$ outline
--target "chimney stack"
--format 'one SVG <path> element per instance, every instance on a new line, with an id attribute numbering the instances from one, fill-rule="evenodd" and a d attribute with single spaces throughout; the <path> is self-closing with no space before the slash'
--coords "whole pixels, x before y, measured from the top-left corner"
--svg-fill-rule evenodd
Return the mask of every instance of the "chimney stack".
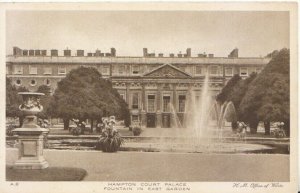
<path id="1" fill-rule="evenodd" d="M 28 50 L 23 50 L 23 56 L 28 56 Z"/>
<path id="2" fill-rule="evenodd" d="M 79 57 L 84 56 L 84 50 L 77 50 L 77 56 L 81 56 Z"/>
<path id="3" fill-rule="evenodd" d="M 116 57 L 116 49 L 115 48 L 111 48 L 111 55 L 112 57 Z"/>
<path id="4" fill-rule="evenodd" d="M 52 49 L 51 52 L 51 56 L 58 56 L 58 50 Z"/>
<path id="5" fill-rule="evenodd" d="M 187 48 L 186 53 L 186 57 L 191 57 L 191 48 Z"/>
<path id="6" fill-rule="evenodd" d="M 22 49 L 21 49 L 17 47 L 13 47 L 13 55 L 16 56 L 22 56 L 23 52 L 22 54 Z"/>
<path id="7" fill-rule="evenodd" d="M 101 52 L 102 51 L 97 49 L 94 56 L 99 57 L 101 53 Z"/>
<path id="8" fill-rule="evenodd" d="M 65 50 L 64 51 L 64 56 L 68 56 L 67 57 L 71 56 L 71 50 L 67 49 Z"/>
<path id="9" fill-rule="evenodd" d="M 34 56 L 34 50 L 29 50 L 29 56 Z"/>
<path id="10" fill-rule="evenodd" d="M 47 54 L 47 50 L 41 50 L 41 54 L 42 56 L 46 56 Z"/>
<path id="11" fill-rule="evenodd" d="M 236 47 L 235 49 L 231 51 L 231 52 L 228 56 L 228 58 L 238 58 L 238 50 Z"/>
<path id="12" fill-rule="evenodd" d="M 148 52 L 147 48 L 143 48 L 143 57 L 147 57 L 148 56 Z"/>
<path id="13" fill-rule="evenodd" d="M 40 56 L 41 55 L 40 50 L 35 50 L 35 56 Z"/>

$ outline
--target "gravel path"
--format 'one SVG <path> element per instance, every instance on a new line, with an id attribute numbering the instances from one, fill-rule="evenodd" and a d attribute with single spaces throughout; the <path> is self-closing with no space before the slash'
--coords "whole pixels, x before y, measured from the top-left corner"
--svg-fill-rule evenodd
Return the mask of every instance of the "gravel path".
<path id="1" fill-rule="evenodd" d="M 130 152 L 104 153 L 97 151 L 84 151 L 46 150 L 44 152 L 46 158 L 51 166 L 58 167 L 66 166 L 69 167 L 77 167 L 85 169 L 88 173 L 84 180 L 91 181 L 188 181 L 192 182 L 199 181 L 204 181 L 208 182 L 213 181 L 225 182 L 236 181 L 257 181 L 261 182 L 272 181 L 289 181 L 289 155 L 269 154 L 206 154 L 182 153 Z M 6 164 L 13 164 L 17 157 L 17 149 L 11 148 L 7 148 L 6 153 Z"/>

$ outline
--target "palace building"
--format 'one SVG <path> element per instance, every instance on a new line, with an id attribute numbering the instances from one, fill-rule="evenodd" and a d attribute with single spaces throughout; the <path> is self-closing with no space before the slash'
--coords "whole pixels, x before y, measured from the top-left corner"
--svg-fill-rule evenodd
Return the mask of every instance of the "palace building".
<path id="1" fill-rule="evenodd" d="M 212 97 L 217 95 L 225 84 L 234 74 L 238 74 L 242 77 L 247 77 L 253 72 L 259 73 L 270 60 L 270 58 L 256 57 L 238 57 L 238 49 L 234 49 L 227 57 L 216 57 L 212 54 L 207 54 L 203 53 L 196 56 L 191 56 L 191 50 L 189 47 L 184 54 L 172 54 L 165 56 L 162 54 L 148 53 L 147 47 L 143 49 L 143 56 L 134 57 L 128 56 L 116 56 L 116 49 L 112 48 L 109 53 L 102 53 L 99 49 L 92 53 L 85 54 L 83 50 L 77 50 L 75 54 L 71 54 L 71 50 L 67 49 L 63 51 L 63 55 L 59 55 L 57 50 L 50 50 L 49 55 L 47 50 L 27 50 L 13 47 L 13 55 L 8 55 L 6 62 L 6 76 L 12 79 L 12 82 L 17 86 L 24 86 L 31 91 L 36 91 L 40 85 L 48 85 L 53 93 L 58 83 L 69 71 L 80 66 L 93 67 L 99 70 L 103 77 L 111 80 L 113 85 L 128 104 L 130 111 L 132 121 L 141 121 L 141 124 L 146 127 L 171 127 L 172 121 L 171 111 L 169 103 L 173 106 L 172 110 L 182 119 L 185 107 L 186 98 L 188 91 L 193 90 L 196 97 L 200 96 L 202 86 L 204 81 L 205 75 L 209 75 L 209 91 Z"/>

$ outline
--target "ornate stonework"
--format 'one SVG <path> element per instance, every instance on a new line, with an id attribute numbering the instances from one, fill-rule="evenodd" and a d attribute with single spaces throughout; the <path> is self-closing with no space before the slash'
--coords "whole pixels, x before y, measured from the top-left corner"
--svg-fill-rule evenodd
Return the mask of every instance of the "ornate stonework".
<path id="1" fill-rule="evenodd" d="M 144 75 L 144 77 L 157 77 L 164 78 L 162 77 L 171 78 L 187 78 L 191 77 L 191 76 L 184 72 L 171 65 L 167 64 L 166 64 Z"/>

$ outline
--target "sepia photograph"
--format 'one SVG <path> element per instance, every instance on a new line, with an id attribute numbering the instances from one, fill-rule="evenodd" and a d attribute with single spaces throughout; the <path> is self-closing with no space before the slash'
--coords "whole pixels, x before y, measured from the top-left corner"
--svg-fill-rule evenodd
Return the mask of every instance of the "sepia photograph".
<path id="1" fill-rule="evenodd" d="M 47 3 L 4 5 L 1 10 L 4 43 L 2 47 L 3 63 L 1 71 L 3 90 L 1 97 L 4 101 L 2 113 L 5 117 L 2 132 L 1 157 L 3 161 L 3 192 L 190 192 L 208 191 L 215 192 L 297 192 L 297 99 L 298 95 L 297 54 L 297 3 L 252 4 L 218 3 L 213 4 L 155 3 L 90 4 L 78 3 L 44 5 Z"/>

